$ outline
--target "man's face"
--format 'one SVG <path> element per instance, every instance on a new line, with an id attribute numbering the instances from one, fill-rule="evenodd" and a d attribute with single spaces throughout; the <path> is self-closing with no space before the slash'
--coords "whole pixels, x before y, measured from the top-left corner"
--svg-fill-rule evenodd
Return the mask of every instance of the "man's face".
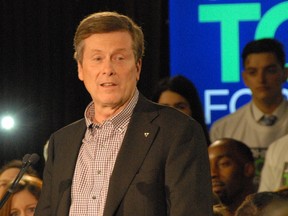
<path id="1" fill-rule="evenodd" d="M 282 98 L 282 84 L 286 81 L 287 77 L 286 71 L 282 68 L 280 64 L 277 60 L 275 54 L 266 52 L 268 53 L 249 54 L 244 63 L 244 70 L 242 74 L 245 83 L 247 87 L 251 89 L 253 96 L 253 100 L 262 101 L 269 103 L 275 101 L 279 101 L 279 98 Z"/>
<path id="2" fill-rule="evenodd" d="M 243 166 L 237 161 L 236 156 L 227 146 L 223 145 L 217 146 L 210 146 L 208 149 L 210 165 L 211 169 L 212 185 L 213 192 L 217 194 L 222 202 L 229 205 L 233 200 L 237 196 L 244 190 L 246 181 L 245 182 L 244 170 Z"/>
<path id="3" fill-rule="evenodd" d="M 141 59 L 136 62 L 132 47 L 132 38 L 128 32 L 112 32 L 110 33 L 101 33 L 92 35 L 84 40 L 84 49 L 82 63 L 78 62 L 78 76 L 80 80 L 84 82 L 86 88 L 90 94 L 95 104 L 102 107 L 109 107 L 114 108 L 121 107 L 131 99 L 135 91 L 137 83 L 140 77 L 141 63 Z"/>

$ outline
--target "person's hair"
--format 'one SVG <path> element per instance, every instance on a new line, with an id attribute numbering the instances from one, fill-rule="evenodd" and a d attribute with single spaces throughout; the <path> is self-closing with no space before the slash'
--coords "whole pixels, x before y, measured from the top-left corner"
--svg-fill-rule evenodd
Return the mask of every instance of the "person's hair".
<path id="1" fill-rule="evenodd" d="M 7 170 L 13 168 L 19 169 L 19 171 L 22 167 L 22 161 L 20 160 L 12 160 L 8 162 L 1 167 L 0 171 L 0 175 Z M 34 169 L 30 166 L 26 171 L 26 173 L 32 176 L 37 176 L 37 177 L 39 176 L 36 170 Z"/>
<path id="2" fill-rule="evenodd" d="M 276 57 L 283 69 L 285 65 L 285 53 L 283 44 L 278 41 L 278 40 L 270 38 L 265 38 L 263 39 L 255 40 L 248 43 L 244 48 L 242 52 L 242 57 L 243 65 L 245 65 L 245 63 L 246 59 L 249 54 L 257 54 L 266 52 L 273 53 Z"/>
<path id="3" fill-rule="evenodd" d="M 254 164 L 254 159 L 253 154 L 250 148 L 244 143 L 238 140 L 231 138 L 221 138 L 212 143 L 211 147 L 213 147 L 213 144 L 216 143 L 220 142 L 224 144 L 229 144 L 229 145 L 239 156 L 244 163 L 248 163 L 247 162 Z"/>
<path id="4" fill-rule="evenodd" d="M 207 142 L 210 143 L 210 140 L 208 131 L 207 126 L 205 122 L 205 118 L 203 110 L 201 101 L 196 88 L 192 82 L 188 79 L 185 77 L 181 75 L 177 75 L 173 77 L 168 77 L 161 79 L 155 87 L 151 100 L 157 103 L 158 103 L 160 97 L 163 92 L 169 90 L 174 92 L 177 93 L 182 96 L 188 101 L 192 114 L 191 116 L 198 122 L 199 122 L 203 129 Z"/>
<path id="5" fill-rule="evenodd" d="M 36 200 L 39 200 L 41 194 L 42 186 L 42 181 L 40 178 L 33 176 L 28 175 L 24 175 L 17 185 L 13 190 L 11 195 L 3 206 L 1 210 L 0 211 L 0 216 L 9 216 L 10 214 L 12 203 L 13 196 L 19 192 L 26 190 L 33 196 L 34 196 Z M 11 181 L 7 186 L 6 191 L 9 190 L 9 189 L 13 183 L 13 181 Z"/>
<path id="6" fill-rule="evenodd" d="M 133 42 L 132 48 L 134 53 L 135 59 L 137 61 L 143 57 L 144 53 L 144 35 L 141 28 L 131 19 L 127 16 L 120 14 L 116 12 L 110 12 L 100 12 L 94 13 L 88 16 L 82 20 L 77 28 L 74 38 L 74 57 L 76 61 L 82 62 L 83 57 L 84 45 L 84 40 L 94 34 L 101 33 L 107 33 L 119 31 L 127 32 L 131 35 Z"/>
<path id="7" fill-rule="evenodd" d="M 266 207 L 273 202 L 282 201 L 288 201 L 288 197 L 287 194 L 284 194 L 276 192 L 260 192 L 248 195 L 241 205 L 238 208 L 235 213 L 235 216 L 248 216 L 246 215 L 253 216 L 258 216 L 263 215 L 261 214 L 265 212 Z"/>

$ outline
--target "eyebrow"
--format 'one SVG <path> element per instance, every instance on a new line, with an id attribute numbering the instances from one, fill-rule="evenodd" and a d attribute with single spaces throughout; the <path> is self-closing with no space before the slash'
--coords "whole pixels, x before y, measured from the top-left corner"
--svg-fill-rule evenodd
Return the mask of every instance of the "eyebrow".
<path id="1" fill-rule="evenodd" d="M 129 49 L 125 48 L 119 48 L 115 50 L 116 52 L 119 51 L 129 51 Z M 90 51 L 95 52 L 103 52 L 103 50 L 97 49 L 93 49 Z M 131 50 L 133 51 L 132 47 Z"/>
<path id="2" fill-rule="evenodd" d="M 228 153 L 224 154 L 222 154 L 217 156 L 216 158 L 219 159 L 223 159 L 221 158 L 227 157 L 232 159 L 232 155 Z"/>
<path id="3" fill-rule="evenodd" d="M 267 69 L 265 68 L 277 67 L 277 64 L 273 63 L 273 64 L 268 65 L 263 68 Z M 246 67 L 245 70 L 254 69 L 256 69 L 256 67 L 248 66 L 250 67 Z"/>
<path id="4" fill-rule="evenodd" d="M 30 208 L 28 207 L 33 207 L 38 204 L 37 203 L 36 201 L 35 203 L 29 204 L 25 207 L 28 208 L 26 207 Z"/>

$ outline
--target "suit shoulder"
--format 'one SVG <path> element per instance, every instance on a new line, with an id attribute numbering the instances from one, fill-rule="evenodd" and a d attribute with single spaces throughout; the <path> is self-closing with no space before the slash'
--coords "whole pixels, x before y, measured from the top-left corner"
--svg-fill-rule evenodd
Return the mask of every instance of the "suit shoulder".
<path id="1" fill-rule="evenodd" d="M 184 125 L 188 126 L 189 125 L 194 127 L 198 122 L 190 116 L 187 115 L 174 108 L 169 107 L 167 106 L 159 105 L 158 110 L 159 112 L 158 121 L 163 123 L 161 124 L 164 125 L 170 125 L 174 127 L 175 128 L 179 127 L 183 127 Z"/>

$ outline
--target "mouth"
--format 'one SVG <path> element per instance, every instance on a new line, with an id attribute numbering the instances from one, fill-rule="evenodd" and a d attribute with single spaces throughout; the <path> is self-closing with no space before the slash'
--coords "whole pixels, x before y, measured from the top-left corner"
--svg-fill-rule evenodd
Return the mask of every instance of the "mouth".
<path id="1" fill-rule="evenodd" d="M 105 87 L 117 86 L 116 85 L 116 84 L 112 82 L 104 82 L 106 83 L 101 83 L 100 86 Z"/>
<path id="2" fill-rule="evenodd" d="M 223 188 L 225 185 L 223 182 L 217 181 L 212 181 L 212 184 L 213 192 L 217 193 L 221 192 Z"/>
<path id="3" fill-rule="evenodd" d="M 267 86 L 261 86 L 257 88 L 257 90 L 264 91 L 265 91 L 269 90 L 269 87 Z"/>
<path id="4" fill-rule="evenodd" d="M 224 186 L 224 183 L 222 182 L 217 181 L 213 181 L 212 184 L 213 188 L 214 187 Z"/>

